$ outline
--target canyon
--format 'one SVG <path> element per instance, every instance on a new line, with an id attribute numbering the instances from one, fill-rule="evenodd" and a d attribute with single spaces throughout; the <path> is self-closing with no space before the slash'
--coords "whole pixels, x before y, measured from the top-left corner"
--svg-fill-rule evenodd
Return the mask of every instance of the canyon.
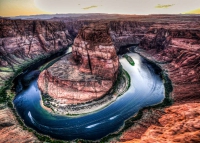
<path id="1" fill-rule="evenodd" d="M 136 16 L 130 16 L 122 15 L 109 19 L 100 17 L 92 18 L 88 17 L 80 19 L 78 18 L 54 18 L 47 20 L 20 20 L 0 19 L 0 83 L 1 95 L 0 99 L 5 102 L 9 97 L 9 90 L 4 88 L 8 86 L 7 81 L 12 79 L 17 72 L 40 59 L 40 60 L 64 49 L 73 44 L 73 56 L 79 64 L 79 68 L 82 72 L 89 73 L 93 73 L 99 76 L 105 76 L 110 82 L 108 88 L 103 90 L 100 96 L 109 90 L 113 84 L 117 72 L 117 62 L 112 62 L 116 64 L 114 69 L 111 75 L 108 62 L 108 69 L 109 73 L 106 75 L 95 67 L 90 68 L 88 58 L 86 52 L 85 42 L 82 42 L 83 39 L 92 38 L 89 35 L 93 30 L 87 28 L 87 26 L 95 23 L 95 25 L 105 25 L 109 28 L 111 39 L 108 40 L 105 35 L 106 40 L 114 44 L 109 44 L 111 51 L 119 51 L 123 46 L 127 46 L 130 51 L 130 45 L 139 45 L 134 50 L 146 58 L 154 62 L 164 70 L 171 80 L 174 90 L 170 93 L 173 103 L 170 107 L 163 107 L 144 109 L 141 119 L 132 122 L 132 126 L 123 132 L 119 139 L 113 139 L 111 142 L 195 142 L 200 139 L 199 134 L 199 120 L 200 83 L 200 16 L 162 15 Z M 8 138 L 13 135 L 20 138 L 22 134 L 18 134 L 22 128 L 15 119 L 10 108 L 6 107 L 7 112 L 9 112 L 13 118 L 8 118 L 6 114 L 3 114 L 4 110 L 0 110 L 1 114 L 0 131 Z M 53 71 L 58 69 L 53 66 L 42 72 L 40 76 L 49 76 L 52 83 L 58 81 L 53 79 Z M 13 130 L 10 127 L 4 126 L 4 117 L 7 123 L 11 123 L 17 126 L 20 130 Z M 55 64 L 63 64 L 64 60 L 68 64 L 74 64 L 72 61 L 65 59 L 73 57 L 66 56 Z M 101 63 L 95 57 L 96 55 L 90 51 L 92 63 Z M 32 140 L 37 140 L 32 133 L 23 130 L 27 137 L 31 136 Z M 105 41 L 98 41 L 97 37 L 92 40 L 99 44 Z M 110 58 L 116 60 L 116 55 L 111 53 Z M 105 59 L 109 57 L 105 54 L 106 58 L 101 55 L 97 55 Z M 105 67 L 105 62 L 99 66 Z M 106 35 L 107 30 L 101 34 Z M 83 31 L 79 29 L 86 27 Z M 100 49 L 100 47 L 94 50 L 97 51 Z M 91 87 L 86 90 L 93 90 Z M 2 131 L 7 129 L 7 133 Z M 169 116 L 173 120 L 169 120 Z"/>

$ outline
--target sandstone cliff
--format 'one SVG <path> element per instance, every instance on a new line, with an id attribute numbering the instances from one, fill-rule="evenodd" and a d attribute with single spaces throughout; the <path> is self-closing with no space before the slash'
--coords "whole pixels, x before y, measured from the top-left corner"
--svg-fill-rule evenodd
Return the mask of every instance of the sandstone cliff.
<path id="1" fill-rule="evenodd" d="M 200 89 L 199 91 L 200 83 L 200 43 L 200 32 L 199 28 L 200 28 L 199 24 L 191 22 L 192 23 L 188 23 L 164 24 L 156 24 L 151 27 L 143 39 L 140 43 L 140 47 L 145 50 L 146 53 L 148 53 L 152 60 L 159 62 L 161 66 L 165 69 L 169 76 L 172 81 L 174 90 L 172 95 L 175 103 L 194 101 L 200 101 Z"/>
<path id="2" fill-rule="evenodd" d="M 0 19 L 0 90 L 6 86 L 8 86 L 4 83 L 13 77 L 17 71 L 22 70 L 26 67 L 38 60 L 47 58 L 49 56 L 59 51 L 65 50 L 68 46 L 72 44 L 75 36 L 77 35 L 78 29 L 84 25 L 90 23 L 87 21 L 79 21 L 81 22 L 73 21 L 55 21 L 33 20 L 20 20 Z M 0 98 L 1 99 L 2 95 Z"/>
<path id="3" fill-rule="evenodd" d="M 199 142 L 200 136 L 200 104 L 198 103 L 187 103 L 189 104 L 184 104 L 176 106 L 173 106 L 165 109 L 165 115 L 162 116 L 159 120 L 159 126 L 151 125 L 147 130 L 141 137 L 141 139 L 135 139 L 127 141 L 126 143 L 150 143 L 154 142 L 163 143 L 173 143 L 177 142 L 182 143 L 195 143 Z"/>
<path id="4" fill-rule="evenodd" d="M 92 25 L 82 28 L 79 32 L 74 42 L 72 50 L 72 54 L 66 56 L 49 68 L 41 73 L 38 80 L 38 85 L 41 90 L 44 94 L 46 93 L 59 103 L 66 104 L 71 104 L 84 103 L 101 97 L 107 93 L 111 88 L 115 81 L 117 77 L 119 62 L 114 45 L 111 39 L 108 27 L 104 24 L 100 25 Z"/>
<path id="5" fill-rule="evenodd" d="M 149 28 L 153 23 L 154 22 L 149 22 L 137 21 L 137 18 L 136 21 L 127 20 L 111 21 L 109 22 L 112 38 L 115 44 L 117 52 L 121 46 L 131 45 L 135 45 L 139 44 L 142 39 L 145 35 Z"/>

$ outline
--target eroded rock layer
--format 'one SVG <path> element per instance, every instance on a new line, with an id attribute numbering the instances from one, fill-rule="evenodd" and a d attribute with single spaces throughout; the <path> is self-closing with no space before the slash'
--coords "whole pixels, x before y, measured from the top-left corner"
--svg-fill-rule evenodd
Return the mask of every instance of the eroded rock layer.
<path id="1" fill-rule="evenodd" d="M 87 102 L 101 97 L 107 93 L 111 88 L 117 77 L 118 70 L 119 64 L 118 56 L 116 55 L 116 51 L 111 39 L 107 25 L 103 24 L 101 25 L 91 25 L 80 30 L 74 42 L 72 50 L 72 54 L 66 56 L 49 68 L 41 73 L 38 80 L 38 85 L 42 92 L 46 93 L 61 104 L 74 104 Z"/>
<path id="2" fill-rule="evenodd" d="M 176 106 L 173 106 L 165 109 L 164 113 L 165 113 L 159 120 L 159 122 L 160 126 L 153 125 L 149 127 L 145 133 L 141 136 L 141 139 L 136 139 L 127 141 L 126 143 L 150 143 L 154 142 L 163 143 L 169 143 L 167 142 L 174 143 L 195 143 L 199 142 L 200 136 L 200 103 L 187 103 L 189 104 L 184 104 Z"/>
<path id="3" fill-rule="evenodd" d="M 11 143 L 18 142 L 35 142 L 39 143 L 40 142 L 35 135 L 27 130 L 25 130 L 21 127 L 12 111 L 8 106 L 4 104 L 0 104 L 0 138 L 0 142 L 7 142 Z"/>
<path id="4" fill-rule="evenodd" d="M 38 62 L 38 63 L 43 61 L 40 59 L 46 59 L 46 58 L 56 54 L 59 55 L 59 52 L 66 50 L 68 46 L 73 43 L 74 38 L 77 34 L 78 29 L 87 23 L 87 21 L 82 21 L 78 22 L 72 21 L 73 22 L 65 21 L 58 21 L 36 20 L 20 20 L 0 19 L 0 92 L 7 86 L 7 82 L 16 76 L 17 73 L 34 63 Z M 4 100 L 8 97 L 0 96 L 0 101 Z"/>

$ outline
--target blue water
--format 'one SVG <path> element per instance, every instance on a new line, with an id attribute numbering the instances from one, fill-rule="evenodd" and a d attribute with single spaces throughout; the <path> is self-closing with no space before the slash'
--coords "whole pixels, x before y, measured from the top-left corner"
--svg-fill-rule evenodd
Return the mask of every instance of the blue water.
<path id="1" fill-rule="evenodd" d="M 136 66 L 131 66 L 125 58 L 120 58 L 120 62 L 125 70 L 128 72 L 131 78 L 131 85 L 128 91 L 123 94 L 122 96 L 118 97 L 116 101 L 112 103 L 108 106 L 96 112 L 88 114 L 81 116 L 73 117 L 57 115 L 51 113 L 42 108 L 41 103 L 41 94 L 37 84 L 37 78 L 32 81 L 28 87 L 21 92 L 17 94 L 13 102 L 20 116 L 24 120 L 25 124 L 41 133 L 49 135 L 55 138 L 67 140 L 79 139 L 96 140 L 101 138 L 107 135 L 120 129 L 123 125 L 124 121 L 136 114 L 139 110 L 145 107 L 159 103 L 164 99 L 164 86 L 160 76 L 155 73 L 154 68 L 150 65 L 141 57 L 135 53 L 128 54 L 133 58 Z"/>

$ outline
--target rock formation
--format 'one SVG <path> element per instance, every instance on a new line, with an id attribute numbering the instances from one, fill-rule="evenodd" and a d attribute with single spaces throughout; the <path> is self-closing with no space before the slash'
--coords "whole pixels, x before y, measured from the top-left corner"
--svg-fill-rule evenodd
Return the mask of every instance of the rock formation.
<path id="1" fill-rule="evenodd" d="M 200 103 L 187 103 L 189 104 L 184 104 L 176 106 L 173 106 L 165 109 L 165 115 L 162 116 L 159 120 L 160 126 L 156 126 L 154 125 L 150 126 L 147 130 L 141 137 L 141 139 L 136 139 L 125 142 L 128 143 L 149 143 L 156 142 L 160 143 L 165 142 L 177 142 L 184 143 L 188 142 L 191 143 L 195 143 L 199 142 L 200 136 Z"/>
<path id="2" fill-rule="evenodd" d="M 116 51 L 110 36 L 108 27 L 104 24 L 100 25 L 98 24 L 96 25 L 92 25 L 82 28 L 75 39 L 72 50 L 72 54 L 66 56 L 49 68 L 41 73 L 38 80 L 38 85 L 42 92 L 47 94 L 55 100 L 59 102 L 59 104 L 71 104 L 84 103 L 101 97 L 107 93 L 111 88 L 117 77 L 118 70 L 119 64 L 118 56 L 116 55 Z"/>
<path id="3" fill-rule="evenodd" d="M 182 119 L 179 124 L 179 121 L 173 121 L 178 123 L 176 127 L 176 123 L 171 124 L 171 120 L 165 120 L 165 126 L 159 121 L 164 118 L 170 117 L 170 119 L 182 117 L 183 109 L 187 109 L 184 114 L 193 114 L 193 112 L 197 112 L 199 109 L 199 104 L 195 104 L 194 102 L 200 103 L 200 89 L 199 91 L 200 83 L 200 40 L 200 33 L 199 26 L 198 22 L 194 22 L 185 20 L 188 22 L 183 22 L 159 23 L 152 25 L 141 41 L 137 52 L 160 65 L 162 68 L 168 75 L 172 82 L 173 86 L 172 98 L 174 105 L 169 109 L 173 109 L 173 112 L 167 112 L 170 110 L 166 109 L 165 112 L 162 110 L 157 110 L 153 109 L 149 112 L 145 110 L 142 119 L 136 122 L 134 126 L 127 130 L 121 137 L 121 141 L 126 142 L 132 142 L 137 140 L 131 140 L 131 138 L 142 139 L 137 142 L 152 142 L 156 141 L 161 142 L 196 142 L 200 139 L 198 131 L 200 127 L 194 128 L 190 126 L 196 126 L 195 124 L 200 121 L 199 117 L 197 118 L 191 115 L 190 119 Z M 172 133 L 172 130 L 176 130 L 180 124 L 184 126 L 182 131 L 181 129 L 179 134 L 178 131 Z M 180 113 L 182 115 L 176 115 L 176 117 L 171 117 L 172 113 L 176 114 Z M 167 131 L 171 128 L 170 133 Z"/>
<path id="4" fill-rule="evenodd" d="M 35 135 L 27 130 L 24 130 L 18 122 L 14 114 L 13 115 L 13 111 L 4 104 L 0 104 L 0 138 L 0 142 L 34 142 L 40 142 Z"/>
<path id="5" fill-rule="evenodd" d="M 151 56 L 151 59 L 158 62 L 166 71 L 169 75 L 169 76 L 172 81 L 174 90 L 172 95 L 175 103 L 194 101 L 200 101 L 200 90 L 197 89 L 200 87 L 200 32 L 199 28 L 200 28 L 199 24 L 193 23 L 187 23 L 165 24 L 156 24 L 151 27 L 143 39 L 140 43 L 140 47 L 146 51 L 144 52 L 150 55 L 144 55 L 147 57 Z"/>
<path id="6" fill-rule="evenodd" d="M 60 51 L 64 51 L 68 46 L 72 44 L 75 37 L 77 35 L 78 29 L 84 25 L 87 25 L 91 21 L 83 21 L 77 22 L 77 20 L 71 21 L 56 21 L 48 20 L 50 21 L 38 20 L 18 20 L 4 19 L 0 19 L 0 90 L 5 87 L 5 81 L 13 77 L 15 73 L 19 70 L 29 66 L 31 64 L 40 59 L 44 59 L 51 55 Z M 0 98 L 1 101 L 1 95 Z"/>

